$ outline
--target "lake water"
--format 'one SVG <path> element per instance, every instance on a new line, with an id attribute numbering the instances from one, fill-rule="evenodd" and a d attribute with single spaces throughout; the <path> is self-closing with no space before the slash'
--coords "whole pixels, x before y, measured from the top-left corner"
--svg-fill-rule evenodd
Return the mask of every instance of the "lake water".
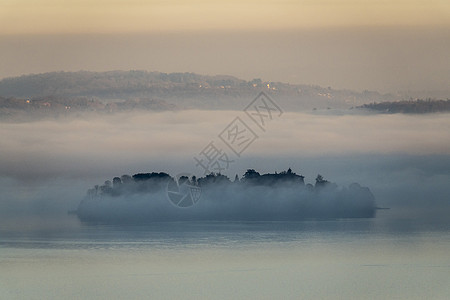
<path id="1" fill-rule="evenodd" d="M 39 226 L 15 228 L 4 226 L 0 231 L 0 299 L 379 299 L 450 299 L 450 226 L 445 222 L 391 218 L 388 211 L 381 211 L 375 219 L 365 219 L 289 222 L 205 222 L 157 223 L 141 226 L 81 225 L 75 217 L 69 215 L 59 227 L 50 221 Z"/>

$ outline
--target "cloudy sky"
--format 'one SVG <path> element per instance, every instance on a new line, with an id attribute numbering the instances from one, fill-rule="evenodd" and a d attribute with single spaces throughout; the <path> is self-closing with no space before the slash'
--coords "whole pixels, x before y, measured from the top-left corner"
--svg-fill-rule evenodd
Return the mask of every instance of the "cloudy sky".
<path id="1" fill-rule="evenodd" d="M 277 1 L 273 0 L 215 1 L 142 1 L 70 0 L 66 1 L 46 0 L 0 0 L 0 78 L 31 73 L 86 70 L 99 71 L 115 69 L 140 69 L 165 72 L 193 72 L 207 74 L 230 74 L 246 79 L 260 78 L 264 80 L 311 84 L 361 90 L 378 90 L 382 92 L 411 91 L 448 91 L 450 75 L 450 60 L 447 52 L 450 47 L 450 2 L 442 0 L 399 0 L 387 1 L 361 0 Z"/>

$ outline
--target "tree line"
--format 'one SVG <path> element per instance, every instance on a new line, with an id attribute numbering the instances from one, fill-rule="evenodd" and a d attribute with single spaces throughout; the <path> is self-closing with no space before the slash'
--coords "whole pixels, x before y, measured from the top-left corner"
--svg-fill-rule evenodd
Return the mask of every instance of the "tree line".
<path id="1" fill-rule="evenodd" d="M 324 179 L 322 175 L 318 174 L 315 180 L 315 184 L 305 184 L 303 175 L 297 174 L 290 169 L 280 172 L 261 174 L 253 169 L 248 169 L 240 179 L 237 173 L 233 181 L 228 176 L 218 173 L 211 173 L 199 178 L 195 176 L 190 177 L 182 176 L 178 179 L 178 185 L 187 184 L 193 186 L 199 187 L 206 190 L 217 187 L 224 188 L 234 185 L 247 186 L 257 186 L 274 187 L 281 186 L 304 187 L 310 190 L 318 190 L 327 187 L 338 187 L 334 184 Z M 111 180 L 107 180 L 101 185 L 96 185 L 92 188 L 88 190 L 87 195 L 91 197 L 102 196 L 110 196 L 114 197 L 124 195 L 138 193 L 154 193 L 165 189 L 169 185 L 177 184 L 175 178 L 164 172 L 152 172 L 150 173 L 139 173 L 132 175 L 123 175 L 119 177 L 115 177 Z"/>
<path id="2" fill-rule="evenodd" d="M 386 102 L 366 104 L 359 107 L 382 113 L 392 114 L 396 113 L 415 114 L 433 113 L 442 112 L 450 112 L 450 99 L 445 100 L 427 99 L 416 99 L 418 100 L 413 100 L 393 102 Z"/>

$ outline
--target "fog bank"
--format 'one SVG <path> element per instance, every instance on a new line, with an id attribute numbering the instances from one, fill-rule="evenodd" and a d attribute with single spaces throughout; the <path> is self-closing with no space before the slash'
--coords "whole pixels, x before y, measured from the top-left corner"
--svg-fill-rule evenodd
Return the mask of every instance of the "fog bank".
<path id="1" fill-rule="evenodd" d="M 329 180 L 343 187 L 356 182 L 371 189 L 379 206 L 395 208 L 390 213 L 407 217 L 427 211 L 427 216 L 433 218 L 436 213 L 443 216 L 450 211 L 448 201 L 450 197 L 450 119 L 448 114 L 441 114 L 417 116 L 393 115 L 346 116 L 316 115 L 301 113 L 284 113 L 281 117 L 270 122 L 264 133 L 241 111 L 183 111 L 137 114 L 120 114 L 102 118 L 59 121 L 43 121 L 28 123 L 0 123 L 0 182 L 2 193 L 0 197 L 1 214 L 12 219 L 16 215 L 52 215 L 63 214 L 76 207 L 89 188 L 117 176 L 142 172 L 162 171 L 172 174 L 187 172 L 203 176 L 203 170 L 196 166 L 194 159 L 211 141 L 227 155 L 232 162 L 222 173 L 233 179 L 235 174 L 243 175 L 247 168 L 254 168 L 262 172 L 281 171 L 291 167 L 294 172 L 305 176 L 305 183 L 314 183 L 315 176 L 319 173 Z M 240 157 L 236 156 L 218 136 L 237 115 L 258 135 L 257 139 L 242 152 Z"/>
<path id="2" fill-rule="evenodd" d="M 286 113 L 270 122 L 265 133 L 241 111 L 183 111 L 178 112 L 145 113 L 141 114 L 120 114 L 103 118 L 62 121 L 45 121 L 15 124 L 4 123 L 0 125 L 1 146 L 0 159 L 0 174 L 4 176 L 29 180 L 40 180 L 48 178 L 69 177 L 80 178 L 117 175 L 147 171 L 168 171 L 174 174 L 185 171 L 200 175 L 201 169 L 196 169 L 193 157 L 199 154 L 211 141 L 236 162 L 230 164 L 228 174 L 243 173 L 247 167 L 265 168 L 265 166 L 242 166 L 242 159 L 260 156 L 309 158 L 313 157 L 372 154 L 393 155 L 450 155 L 450 119 L 448 114 L 416 116 L 394 115 L 347 116 L 315 115 L 300 113 Z M 237 115 L 255 132 L 258 137 L 238 158 L 218 136 Z M 285 168 L 289 166 L 280 166 L 272 169 Z"/>

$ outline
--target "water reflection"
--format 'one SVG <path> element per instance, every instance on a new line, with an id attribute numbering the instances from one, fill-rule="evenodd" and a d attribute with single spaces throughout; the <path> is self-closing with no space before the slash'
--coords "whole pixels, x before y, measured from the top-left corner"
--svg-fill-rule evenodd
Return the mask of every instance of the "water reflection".
<path id="1" fill-rule="evenodd" d="M 313 240 L 319 243 L 329 243 L 368 239 L 373 240 L 379 239 L 399 241 L 425 235 L 442 234 L 450 231 L 450 226 L 446 223 L 421 220 L 401 219 L 395 220 L 386 215 L 371 219 L 310 220 L 294 222 L 175 222 L 150 223 L 143 225 L 123 225 L 87 224 L 78 222 L 74 216 L 68 216 L 73 226 L 36 228 L 32 230 L 1 230 L 0 247 L 14 248 L 91 249 L 128 249 L 151 248 L 164 249 L 168 248 L 223 247 L 245 247 L 255 245 L 300 243 Z"/>

